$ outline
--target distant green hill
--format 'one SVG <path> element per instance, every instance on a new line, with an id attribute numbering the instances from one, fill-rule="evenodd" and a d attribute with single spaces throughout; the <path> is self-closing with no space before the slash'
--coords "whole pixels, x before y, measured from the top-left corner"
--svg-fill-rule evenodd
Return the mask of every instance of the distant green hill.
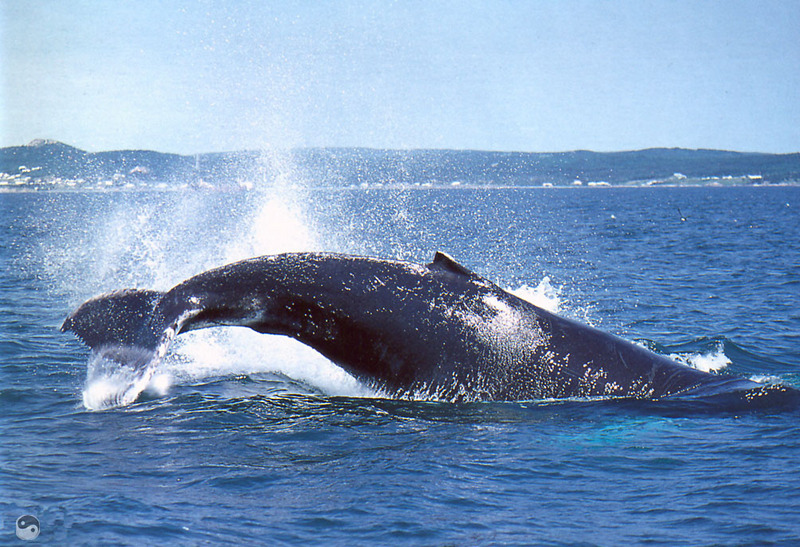
<path id="1" fill-rule="evenodd" d="M 0 149 L 0 185 L 22 187 L 97 186 L 201 185 L 221 188 L 272 184 L 278 178 L 311 186 L 349 186 L 365 184 L 403 185 L 426 184 L 502 185 L 523 186 L 548 184 L 605 183 L 613 185 L 659 183 L 699 184 L 708 183 L 792 183 L 800 181 L 800 154 L 763 154 L 712 150 L 660 149 L 604 153 L 581 151 L 552 153 L 498 152 L 459 150 L 381 150 L 361 148 L 312 148 L 276 151 L 245 151 L 188 156 L 137 150 L 90 153 L 56 141 L 36 140 L 26 145 Z"/>

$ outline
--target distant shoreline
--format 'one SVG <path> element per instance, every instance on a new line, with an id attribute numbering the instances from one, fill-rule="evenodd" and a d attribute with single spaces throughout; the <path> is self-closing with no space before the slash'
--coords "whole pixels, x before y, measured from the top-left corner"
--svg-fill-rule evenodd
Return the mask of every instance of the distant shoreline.
<path id="1" fill-rule="evenodd" d="M 292 185 L 305 188 L 366 188 L 463 187 L 467 188 L 606 187 L 634 187 L 653 186 L 698 187 L 721 186 L 726 187 L 800 185 L 800 154 L 771 154 L 665 148 L 620 152 L 577 151 L 554 153 L 492 152 L 463 150 L 382 150 L 362 148 L 307 148 L 277 151 L 245 151 L 201 154 L 188 156 L 141 150 L 90 153 L 57 141 L 37 140 L 27 145 L 0 149 L 0 191 L 71 189 L 116 190 L 186 188 L 232 190 Z"/>

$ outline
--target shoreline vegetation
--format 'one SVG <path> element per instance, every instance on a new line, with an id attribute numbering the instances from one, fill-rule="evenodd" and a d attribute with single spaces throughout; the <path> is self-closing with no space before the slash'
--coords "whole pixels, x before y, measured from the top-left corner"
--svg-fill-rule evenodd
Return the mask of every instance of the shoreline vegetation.
<path id="1" fill-rule="evenodd" d="M 190 156 L 139 150 L 90 153 L 57 141 L 37 139 L 26 145 L 0 149 L 0 193 L 52 191 L 173 191 L 194 190 L 245 191 L 263 187 L 272 187 L 337 190 L 344 189 L 414 189 L 437 188 L 467 189 L 551 188 L 799 186 L 800 182 L 800 154 L 771 154 L 659 148 L 625 152 L 601 152 L 579 151 L 552 153 L 495 152 L 460 150 L 381 150 L 361 148 L 309 148 L 286 150 L 248 151 L 198 154 Z"/>

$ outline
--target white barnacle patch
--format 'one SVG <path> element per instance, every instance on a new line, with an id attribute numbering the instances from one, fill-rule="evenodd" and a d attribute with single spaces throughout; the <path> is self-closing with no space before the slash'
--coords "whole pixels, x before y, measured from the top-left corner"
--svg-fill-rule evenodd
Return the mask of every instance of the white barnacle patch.
<path id="1" fill-rule="evenodd" d="M 571 376 L 569 368 L 569 354 L 559 354 L 550 347 L 546 347 L 538 352 L 534 376 L 536 385 L 535 393 L 537 398 L 547 399 L 545 398 L 557 399 L 572 395 L 568 390 L 568 383 L 566 380 Z"/>
<path id="2" fill-rule="evenodd" d="M 631 385 L 627 388 L 627 394 L 632 397 L 637 398 L 652 398 L 655 392 L 654 388 L 650 382 L 643 378 L 639 378 L 632 381 Z"/>
<path id="3" fill-rule="evenodd" d="M 608 372 L 602 368 L 594 368 L 588 363 L 583 365 L 583 371 L 578 380 L 579 384 L 578 389 L 580 396 L 588 397 L 602 395 L 610 395 L 614 393 L 613 383 L 608 383 Z"/>

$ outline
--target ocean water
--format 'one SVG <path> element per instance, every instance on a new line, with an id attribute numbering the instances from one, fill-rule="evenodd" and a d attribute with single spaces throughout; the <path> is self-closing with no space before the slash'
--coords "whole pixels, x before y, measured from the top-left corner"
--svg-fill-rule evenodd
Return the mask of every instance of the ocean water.
<path id="1" fill-rule="evenodd" d="M 167 288 L 204 269 L 249 256 L 287 251 L 324 250 L 428 262 L 436 250 L 445 251 L 469 268 L 547 308 L 643 344 L 701 369 L 800 386 L 800 188 L 314 189 L 278 179 L 269 188 L 238 193 L 184 192 L 0 194 L 0 428 L 0 544 L 15 543 L 15 519 L 28 513 L 40 519 L 42 544 L 497 545 L 794 545 L 800 543 L 800 411 L 770 408 L 736 413 L 642 401 L 578 401 L 463 404 L 383 399 L 312 351 L 292 341 L 235 328 L 209 330 L 180 336 L 144 395 L 130 406 L 99 409 L 103 396 L 126 379 L 89 361 L 89 350 L 57 328 L 72 309 L 90 296 L 125 287 Z"/>

